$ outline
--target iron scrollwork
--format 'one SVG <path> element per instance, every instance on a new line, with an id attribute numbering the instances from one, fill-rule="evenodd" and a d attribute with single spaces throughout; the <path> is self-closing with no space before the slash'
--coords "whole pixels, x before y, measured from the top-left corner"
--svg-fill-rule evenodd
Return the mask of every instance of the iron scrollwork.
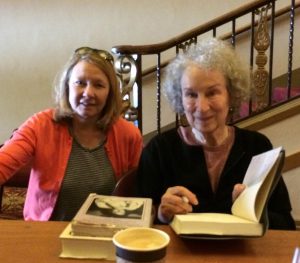
<path id="1" fill-rule="evenodd" d="M 123 104 L 122 113 L 125 119 L 129 120 L 130 121 L 136 121 L 137 119 L 138 113 L 137 109 L 133 105 L 132 107 L 131 96 L 135 82 L 136 84 L 137 73 L 137 69 L 136 62 L 133 56 L 131 55 L 119 55 L 116 60 L 115 65 L 115 67 L 120 84 L 121 95 Z"/>
<path id="2" fill-rule="evenodd" d="M 254 46 L 257 52 L 256 61 L 257 69 L 253 73 L 253 80 L 255 96 L 256 106 L 256 111 L 261 110 L 267 106 L 268 102 L 268 84 L 269 74 L 265 67 L 267 63 L 268 59 L 267 55 L 265 53 L 268 48 L 269 48 L 270 44 L 270 39 L 267 19 L 268 21 L 267 13 L 271 6 L 272 5 L 268 5 L 260 9 L 256 10 L 255 14 L 259 16 L 259 20 L 257 30 L 254 37 Z"/>

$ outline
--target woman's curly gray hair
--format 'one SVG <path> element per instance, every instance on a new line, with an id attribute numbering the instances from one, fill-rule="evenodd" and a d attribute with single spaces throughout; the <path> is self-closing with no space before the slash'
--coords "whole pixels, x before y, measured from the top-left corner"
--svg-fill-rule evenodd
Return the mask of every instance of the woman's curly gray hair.
<path id="1" fill-rule="evenodd" d="M 167 66 L 166 73 L 163 84 L 164 93 L 170 105 L 175 112 L 179 114 L 183 114 L 184 110 L 182 102 L 181 78 L 186 68 L 191 65 L 195 65 L 208 70 L 218 70 L 223 74 L 227 82 L 227 88 L 229 93 L 231 113 L 232 114 L 239 110 L 241 102 L 249 96 L 250 88 L 250 73 L 249 68 L 240 60 L 233 47 L 228 43 L 222 40 L 215 38 L 210 38 L 201 41 L 189 48 L 186 53 L 180 54 Z"/>

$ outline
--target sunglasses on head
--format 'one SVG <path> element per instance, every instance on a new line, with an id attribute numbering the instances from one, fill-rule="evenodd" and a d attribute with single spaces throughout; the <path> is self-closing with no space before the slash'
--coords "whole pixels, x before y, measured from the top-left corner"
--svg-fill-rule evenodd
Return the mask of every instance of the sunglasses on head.
<path id="1" fill-rule="evenodd" d="M 75 54 L 80 55 L 90 54 L 93 53 L 98 55 L 105 60 L 113 64 L 114 64 L 114 59 L 112 55 L 108 52 L 104 50 L 101 50 L 88 47 L 81 47 L 75 50 Z"/>

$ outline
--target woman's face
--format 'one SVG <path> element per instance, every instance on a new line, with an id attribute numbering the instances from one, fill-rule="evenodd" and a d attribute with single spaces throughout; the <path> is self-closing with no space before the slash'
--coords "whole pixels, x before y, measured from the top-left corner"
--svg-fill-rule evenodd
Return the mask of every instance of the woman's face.
<path id="1" fill-rule="evenodd" d="M 74 112 L 80 119 L 85 120 L 97 120 L 102 111 L 105 106 L 109 92 L 110 88 L 110 84 L 108 79 L 102 70 L 101 70 L 95 65 L 85 61 L 79 61 L 74 67 L 70 75 L 69 86 L 69 101 L 72 108 Z"/>
<path id="2" fill-rule="evenodd" d="M 212 70 L 206 70 L 196 66 L 189 66 L 184 72 L 181 79 L 182 96 L 182 100 L 185 113 L 190 126 L 198 131 L 205 136 L 209 136 L 215 134 L 223 130 L 226 125 L 227 117 L 229 110 L 229 95 L 225 78 L 221 72 Z"/>

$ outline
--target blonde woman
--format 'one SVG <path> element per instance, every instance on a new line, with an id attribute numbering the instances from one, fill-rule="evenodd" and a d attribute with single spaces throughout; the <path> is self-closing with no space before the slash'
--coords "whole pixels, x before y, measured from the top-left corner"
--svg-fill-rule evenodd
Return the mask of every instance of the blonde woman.
<path id="1" fill-rule="evenodd" d="M 113 57 L 108 52 L 87 47 L 81 47 L 74 52 L 57 80 L 56 89 L 56 108 L 43 111 L 36 114 L 31 117 L 15 131 L 11 139 L 7 141 L 0 150 L 0 185 L 9 179 L 17 170 L 30 161 L 32 162 L 32 167 L 24 209 L 24 220 L 71 220 L 90 192 L 107 195 L 111 194 L 117 182 L 124 173 L 137 166 L 142 148 L 142 137 L 138 129 L 120 116 L 121 108 L 121 100 L 118 83 L 113 65 Z"/>

